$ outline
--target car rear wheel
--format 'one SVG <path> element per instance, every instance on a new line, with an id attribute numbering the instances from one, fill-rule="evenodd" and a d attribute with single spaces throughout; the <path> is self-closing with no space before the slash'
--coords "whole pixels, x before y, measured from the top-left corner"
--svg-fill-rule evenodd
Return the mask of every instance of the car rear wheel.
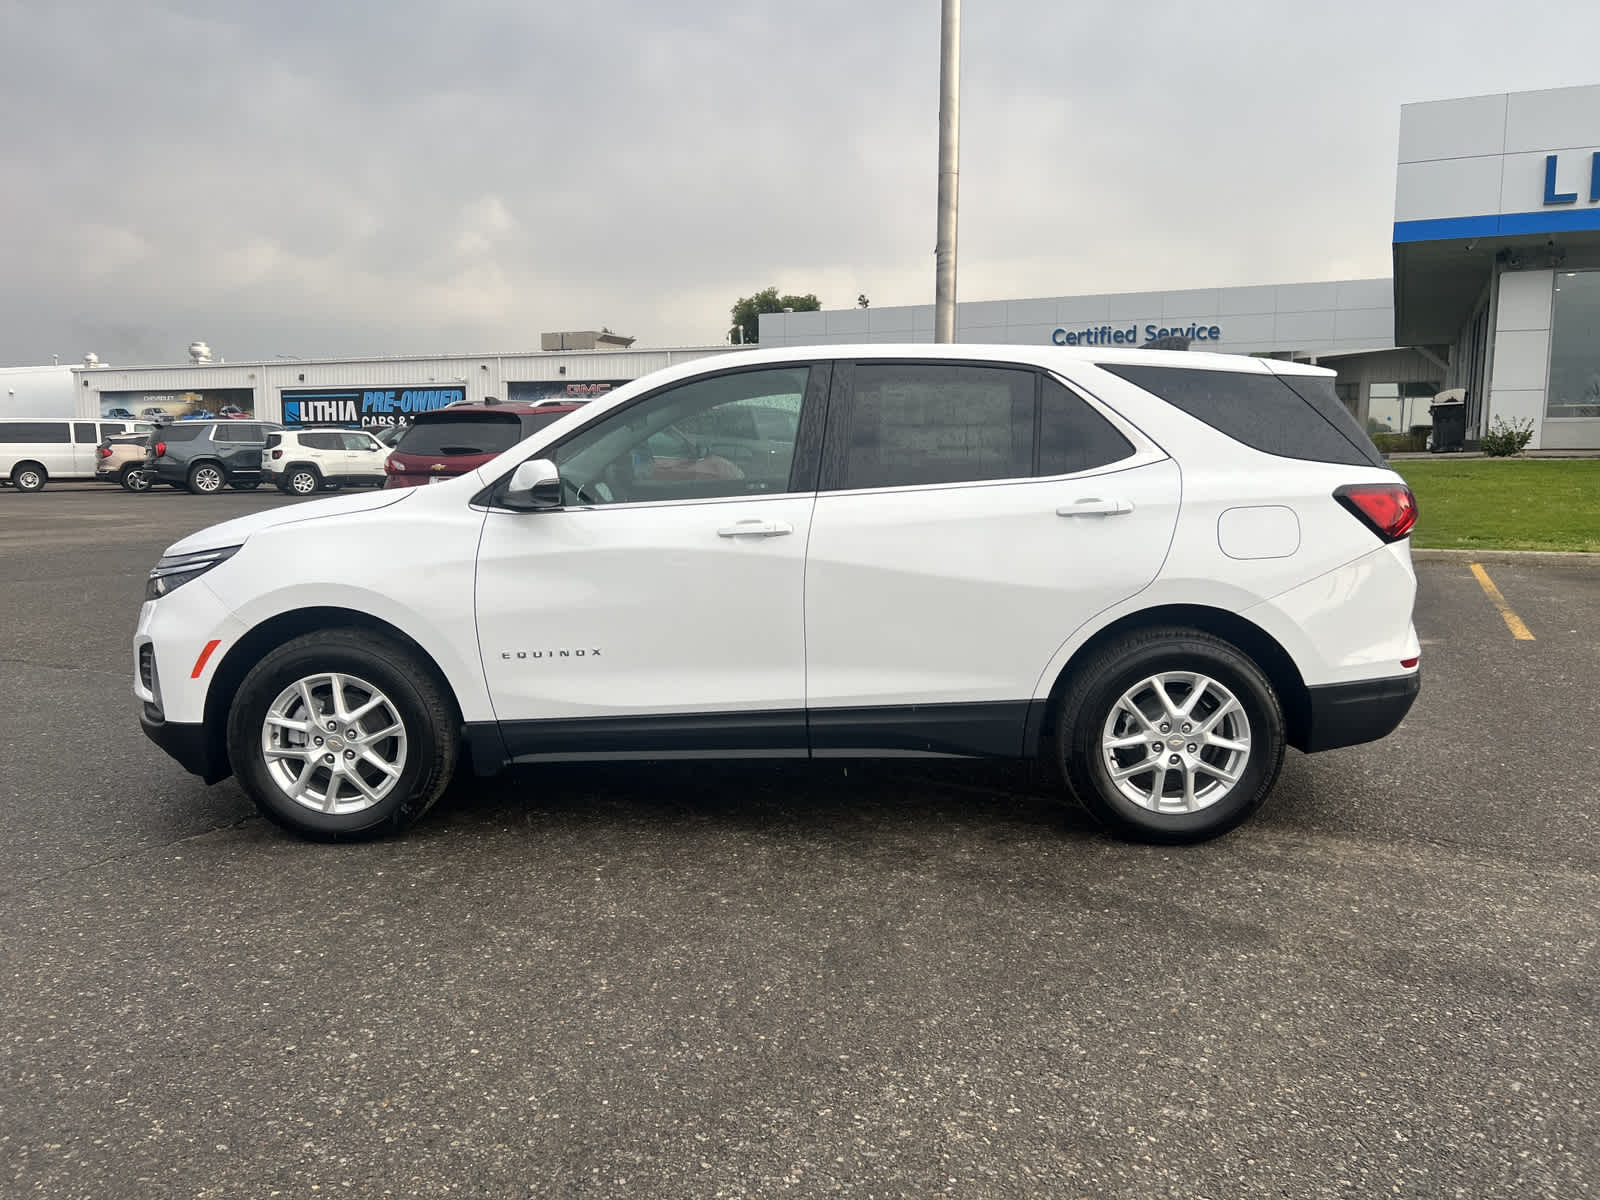
<path id="1" fill-rule="evenodd" d="M 196 494 L 215 494 L 222 488 L 225 478 L 222 468 L 217 463 L 203 462 L 194 465 L 187 474 L 187 487 L 190 492 Z"/>
<path id="2" fill-rule="evenodd" d="M 322 484 L 321 477 L 316 468 L 309 466 L 300 466 L 292 469 L 284 478 L 285 491 L 298 495 L 310 495 L 318 491 Z"/>
<path id="3" fill-rule="evenodd" d="M 460 731 L 454 708 L 441 682 L 401 644 L 383 636 L 356 630 L 329 630 L 297 637 L 266 656 L 248 673 L 233 701 L 228 723 L 228 754 L 235 774 L 265 816 L 284 827 L 311 837 L 326 839 L 396 833 L 418 820 L 443 792 L 453 774 Z"/>
<path id="4" fill-rule="evenodd" d="M 1194 629 L 1163 628 L 1137 632 L 1098 651 L 1075 672 L 1062 697 L 1052 750 L 1055 762 L 1069 788 L 1092 816 L 1120 835 L 1143 842 L 1182 843 L 1204 841 L 1232 830 L 1263 806 L 1280 771 L 1286 742 L 1282 709 L 1270 681 L 1252 661 L 1228 642 Z"/>
<path id="5" fill-rule="evenodd" d="M 49 475 L 41 464 L 33 462 L 23 462 L 15 466 L 10 477 L 12 485 L 20 492 L 38 492 L 44 487 Z"/>
<path id="6" fill-rule="evenodd" d="M 133 492 L 144 492 L 151 489 L 153 482 L 148 472 L 138 467 L 130 465 L 123 468 L 119 476 L 119 483 L 126 490 Z"/>

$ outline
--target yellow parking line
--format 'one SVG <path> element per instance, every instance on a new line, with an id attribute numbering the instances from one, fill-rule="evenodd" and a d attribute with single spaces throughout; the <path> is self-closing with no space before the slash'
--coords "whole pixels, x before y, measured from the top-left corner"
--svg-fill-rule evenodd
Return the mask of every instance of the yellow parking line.
<path id="1" fill-rule="evenodd" d="M 1497 587 L 1492 581 L 1481 564 L 1473 563 L 1469 566 L 1485 593 L 1497 609 L 1516 640 L 1536 640 L 1531 632 L 1519 617 L 1514 613 Z"/>

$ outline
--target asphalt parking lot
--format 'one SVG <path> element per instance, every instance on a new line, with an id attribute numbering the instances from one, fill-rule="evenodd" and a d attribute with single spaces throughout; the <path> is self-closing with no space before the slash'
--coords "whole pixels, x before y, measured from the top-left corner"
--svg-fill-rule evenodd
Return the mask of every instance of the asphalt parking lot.
<path id="1" fill-rule="evenodd" d="M 0 1194 L 19 1196 L 606 1196 L 1577 1197 L 1600 1191 L 1596 1079 L 1600 1077 L 1600 719 L 1600 570 L 1494 563 L 1486 573 L 1532 638 L 1520 640 L 1465 562 L 1419 565 L 1425 689 L 1402 729 L 1377 745 L 1289 759 L 1275 799 L 1256 822 L 1209 846 L 1171 850 L 1114 843 L 1018 768 L 889 764 L 538 769 L 455 790 L 409 838 L 368 845 L 306 845 L 259 819 L 231 781 L 208 790 L 144 741 L 129 690 L 129 643 L 146 571 L 166 543 L 213 520 L 291 501 L 269 492 L 200 497 L 54 485 L 35 497 L 0 491 L 0 600 L 5 616 L 0 863 Z"/>

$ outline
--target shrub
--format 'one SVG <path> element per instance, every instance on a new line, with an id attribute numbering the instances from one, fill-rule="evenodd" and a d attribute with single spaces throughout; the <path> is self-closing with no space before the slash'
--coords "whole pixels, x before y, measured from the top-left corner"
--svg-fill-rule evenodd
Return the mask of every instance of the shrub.
<path id="1" fill-rule="evenodd" d="M 1492 457 L 1507 457 L 1519 454 L 1525 449 L 1533 434 L 1532 420 L 1507 422 L 1501 417 L 1496 417 L 1491 431 L 1485 433 L 1481 439 L 1481 448 L 1485 455 Z"/>
<path id="2" fill-rule="evenodd" d="M 1404 434 L 1385 432 L 1374 432 L 1371 436 L 1378 450 L 1385 455 L 1404 452 L 1422 452 L 1426 450 L 1427 434 Z"/>

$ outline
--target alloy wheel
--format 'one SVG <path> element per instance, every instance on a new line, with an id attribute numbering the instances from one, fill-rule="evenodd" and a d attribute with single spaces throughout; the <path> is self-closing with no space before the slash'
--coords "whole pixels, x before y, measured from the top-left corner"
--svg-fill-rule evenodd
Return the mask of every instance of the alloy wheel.
<path id="1" fill-rule="evenodd" d="M 1113 786 L 1127 799 L 1147 810 L 1161 814 L 1199 811 L 1221 801 L 1232 791 L 1246 769 L 1251 753 L 1251 729 L 1247 713 L 1233 692 L 1213 678 L 1196 672 L 1165 672 L 1137 682 L 1115 702 L 1104 724 L 1100 742 L 1102 763 Z"/>
<path id="2" fill-rule="evenodd" d="M 331 672 L 305 676 L 281 690 L 263 718 L 260 743 L 270 779 L 290 801 L 324 814 L 354 814 L 380 803 L 399 781 L 407 760 L 408 740 L 403 720 L 393 701 L 374 685 L 356 676 Z"/>

